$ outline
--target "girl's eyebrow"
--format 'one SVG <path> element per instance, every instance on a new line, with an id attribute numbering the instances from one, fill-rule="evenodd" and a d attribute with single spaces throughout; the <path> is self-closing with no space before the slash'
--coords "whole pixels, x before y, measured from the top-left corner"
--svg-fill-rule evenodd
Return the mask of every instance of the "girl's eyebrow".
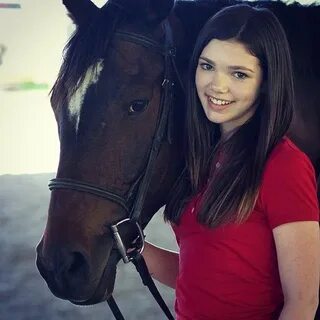
<path id="1" fill-rule="evenodd" d="M 229 66 L 228 69 L 233 71 L 236 70 L 243 70 L 253 73 L 255 72 L 251 69 L 247 67 L 243 66 L 236 65 L 234 66 Z M 215 65 L 215 62 L 212 60 L 206 57 L 200 56 L 199 59 L 201 59 L 213 65 Z"/>
<path id="2" fill-rule="evenodd" d="M 253 73 L 255 72 L 251 69 L 247 67 L 243 66 L 239 66 L 235 65 L 237 66 L 229 66 L 228 69 L 233 70 L 237 70 L 241 69 L 239 70 L 244 70 L 248 71 L 252 73 Z"/>
<path id="3" fill-rule="evenodd" d="M 211 59 L 201 56 L 198 58 L 204 60 L 207 62 L 213 65 L 215 65 L 215 64 Z"/>

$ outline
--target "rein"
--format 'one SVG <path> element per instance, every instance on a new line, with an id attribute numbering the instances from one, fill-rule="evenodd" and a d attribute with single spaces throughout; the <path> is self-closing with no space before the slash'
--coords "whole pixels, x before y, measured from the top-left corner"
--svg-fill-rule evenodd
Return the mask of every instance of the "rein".
<path id="1" fill-rule="evenodd" d="M 132 262 L 135 266 L 141 277 L 143 284 L 147 286 L 168 319 L 175 320 L 160 294 L 150 275 L 142 254 L 144 246 L 144 236 L 141 225 L 141 213 L 145 199 L 154 169 L 156 160 L 168 126 L 170 108 L 173 102 L 174 76 L 178 79 L 182 88 L 183 88 L 181 79 L 178 73 L 174 58 L 175 58 L 176 49 L 173 45 L 173 40 L 172 31 L 168 21 L 166 19 L 163 25 L 165 33 L 165 47 L 151 39 L 138 34 L 120 31 L 116 31 L 114 35 L 118 39 L 134 43 L 156 51 L 164 56 L 164 78 L 162 84 L 162 91 L 160 103 L 160 115 L 156 132 L 154 136 L 145 171 L 143 175 L 131 186 L 127 195 L 123 196 L 106 189 L 95 186 L 86 182 L 65 178 L 57 178 L 50 180 L 48 186 L 50 190 L 65 189 L 88 193 L 116 203 L 124 209 L 129 217 L 110 226 L 116 246 L 125 264 L 126 263 Z M 124 225 L 127 225 L 136 232 L 135 250 L 130 253 L 128 253 L 121 234 L 121 230 Z M 125 320 L 112 295 L 107 300 L 116 320 Z"/>

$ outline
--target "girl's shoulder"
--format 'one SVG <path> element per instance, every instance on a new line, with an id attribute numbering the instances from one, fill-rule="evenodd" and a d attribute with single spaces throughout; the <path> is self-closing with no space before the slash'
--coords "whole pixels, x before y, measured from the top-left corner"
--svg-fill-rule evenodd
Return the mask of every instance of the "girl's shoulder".
<path id="1" fill-rule="evenodd" d="M 291 175 L 293 173 L 299 173 L 300 170 L 301 174 L 305 169 L 309 170 L 314 171 L 313 167 L 310 160 L 306 154 L 287 137 L 283 137 L 279 142 L 274 148 L 271 153 L 266 163 L 264 175 L 268 174 L 269 172 L 277 174 L 278 173 L 281 175 L 287 173 Z"/>
<path id="2" fill-rule="evenodd" d="M 288 138 L 284 137 L 275 147 L 271 153 L 266 163 L 262 177 L 261 190 L 262 195 L 271 194 L 272 196 L 276 192 L 283 195 L 287 193 L 298 194 L 308 193 L 308 192 L 316 195 L 316 177 L 314 168 L 308 156 L 302 151 Z"/>
<path id="3" fill-rule="evenodd" d="M 267 161 L 263 175 L 259 193 L 260 205 L 266 213 L 272 228 L 284 223 L 296 221 L 319 221 L 319 213 L 315 172 L 310 160 L 290 139 L 286 137 L 280 141 L 271 153 Z"/>

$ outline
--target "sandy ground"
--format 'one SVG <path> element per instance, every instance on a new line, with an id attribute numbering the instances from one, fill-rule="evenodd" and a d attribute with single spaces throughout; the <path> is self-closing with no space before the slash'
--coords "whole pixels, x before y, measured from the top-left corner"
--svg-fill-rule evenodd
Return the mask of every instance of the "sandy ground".
<path id="1" fill-rule="evenodd" d="M 40 238 L 45 225 L 49 195 L 47 188 L 47 182 L 54 174 L 34 174 L 30 175 L 0 175 L 0 294 L 0 320 L 32 320 L 43 319 L 50 320 L 113 319 L 106 303 L 88 307 L 80 307 L 54 297 L 39 274 L 35 266 L 35 247 Z M 121 309 L 126 318 L 131 320 L 140 319 L 164 319 L 163 315 L 147 290 L 142 284 L 133 266 L 120 263 L 118 271 L 114 296 L 118 302 Z M 168 226 L 163 223 L 161 213 L 158 213 L 146 229 L 147 239 L 170 248 L 175 248 L 175 243 Z M 158 286 L 167 302 L 172 308 L 174 300 L 174 294 L 173 290 L 160 286 Z"/>

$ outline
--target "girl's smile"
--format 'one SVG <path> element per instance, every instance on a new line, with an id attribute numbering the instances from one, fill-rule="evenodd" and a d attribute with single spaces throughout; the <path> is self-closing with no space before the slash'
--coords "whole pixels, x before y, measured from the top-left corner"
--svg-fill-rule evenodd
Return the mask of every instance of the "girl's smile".
<path id="1" fill-rule="evenodd" d="M 226 109 L 234 102 L 232 101 L 223 99 L 219 99 L 211 96 L 209 95 L 207 95 L 208 102 L 208 106 L 213 109 L 213 110 L 218 112 Z"/>

